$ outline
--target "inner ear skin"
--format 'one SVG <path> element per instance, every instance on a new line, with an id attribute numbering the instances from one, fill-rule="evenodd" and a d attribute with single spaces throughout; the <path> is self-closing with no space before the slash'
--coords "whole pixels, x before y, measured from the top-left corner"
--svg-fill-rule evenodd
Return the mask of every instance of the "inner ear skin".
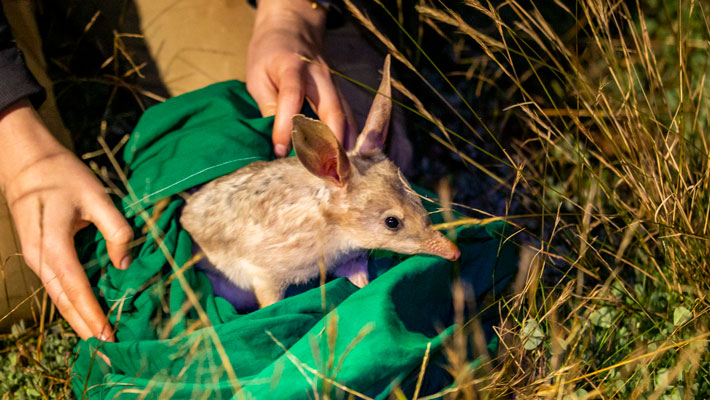
<path id="1" fill-rule="evenodd" d="M 370 110 L 363 129 L 359 137 L 355 147 L 355 152 L 362 154 L 367 154 L 377 149 L 381 149 L 384 145 L 387 135 L 392 106 L 391 97 L 390 70 L 390 57 L 388 53 L 385 60 L 382 72 L 383 75 L 376 95 Z"/>
<path id="2" fill-rule="evenodd" d="M 324 157 L 320 164 L 321 168 L 318 175 L 329 178 L 336 183 L 341 183 L 341 179 L 338 170 L 338 164 L 337 159 L 334 155 L 329 157 Z"/>
<path id="3" fill-rule="evenodd" d="M 308 118 L 302 115 L 294 115 L 293 120 L 292 142 L 297 156 L 306 169 L 318 177 L 342 187 L 346 185 L 350 174 L 350 163 L 344 149 L 337 140 L 331 130 L 322 122 Z"/>

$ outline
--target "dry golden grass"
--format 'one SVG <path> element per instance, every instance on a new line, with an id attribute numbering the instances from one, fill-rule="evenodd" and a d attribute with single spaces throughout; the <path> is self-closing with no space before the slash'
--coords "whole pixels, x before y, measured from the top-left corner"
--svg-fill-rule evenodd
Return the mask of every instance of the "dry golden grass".
<path id="1" fill-rule="evenodd" d="M 442 88 L 428 81 L 415 62 L 362 13 L 345 0 L 353 14 L 386 45 L 390 52 L 445 104 L 448 94 L 461 96 L 462 111 L 447 105 L 464 130 L 458 133 L 401 84 L 395 85 L 421 117 L 432 122 L 431 135 L 468 165 L 482 172 L 507 192 L 506 211 L 516 204 L 527 209 L 526 215 L 488 215 L 489 220 L 504 219 L 528 235 L 521 243 L 520 269 L 508 296 L 495 303 L 502 322 L 495 329 L 499 343 L 497 355 L 489 356 L 478 319 L 464 320 L 463 311 L 457 312 L 458 329 L 444 350 L 455 384 L 435 395 L 420 396 L 418 384 L 412 398 L 543 398 L 550 399 L 615 398 L 688 399 L 710 397 L 708 342 L 708 302 L 705 294 L 710 286 L 708 223 L 710 219 L 710 161 L 707 136 L 710 119 L 710 90 L 707 85 L 710 57 L 710 9 L 701 1 L 637 4 L 605 1 L 547 2 L 544 6 L 514 0 L 500 4 L 466 0 L 466 11 L 477 16 L 475 24 L 441 2 L 418 2 L 417 11 L 420 24 L 472 51 L 473 57 L 461 60 L 461 69 L 477 93 L 497 87 L 505 105 L 496 118 L 516 121 L 527 129 L 514 144 L 501 143 L 492 127 L 501 125 L 473 108 L 442 70 Z M 331 353 L 325 370 L 308 369 L 296 359 L 308 379 L 321 379 L 328 390 L 335 388 L 355 398 L 368 397 L 337 383 L 338 362 Z M 576 22 L 564 31 L 549 16 L 550 8 Z M 415 38 L 403 31 L 402 37 L 428 61 L 437 66 Z M 463 285 L 454 288 L 455 307 L 462 311 L 466 296 Z M 481 221 L 473 217 L 443 223 L 441 229 Z M 220 353 L 236 389 L 239 383 L 224 354 Z M 420 384 L 431 358 L 428 350 L 420 367 Z M 390 12 L 392 22 L 401 26 L 403 11 Z M 464 115 L 471 114 L 483 128 L 476 130 Z M 479 159 L 465 153 L 466 145 L 479 150 Z M 132 63 L 126 74 L 140 74 L 140 66 Z M 114 155 L 115 151 L 102 142 L 101 154 Z M 200 307 L 193 293 L 187 290 L 191 307 Z M 117 36 L 116 56 L 126 57 Z M 159 232 L 150 228 L 147 233 L 161 243 Z M 178 281 L 184 267 L 172 264 Z M 504 166 L 510 173 L 489 167 L 493 162 Z M 209 326 L 203 311 L 198 310 L 203 326 Z M 314 389 L 314 398 L 330 396 Z M 106 169 L 95 169 L 110 182 Z M 219 337 L 206 338 L 219 348 Z M 406 398 L 397 388 L 391 396 Z M 330 323 L 330 339 L 338 334 Z M 481 358 L 473 365 L 471 354 Z"/>
<path id="2" fill-rule="evenodd" d="M 534 239 L 523 243 L 520 273 L 509 297 L 499 303 L 502 324 L 496 328 L 500 343 L 498 357 L 477 371 L 466 371 L 461 360 L 467 355 L 460 339 L 454 339 L 448 353 L 457 386 L 445 392 L 451 398 L 699 398 L 708 396 L 707 317 L 706 291 L 710 285 L 708 222 L 710 215 L 710 160 L 707 141 L 710 92 L 706 85 L 710 55 L 710 10 L 701 2 L 629 4 L 623 2 L 591 1 L 538 3 L 517 1 L 496 3 L 467 0 L 464 10 L 438 2 L 419 2 L 417 9 L 421 21 L 452 42 L 473 51 L 474 57 L 460 64 L 472 86 L 505 88 L 507 106 L 500 118 L 514 118 L 528 130 L 512 147 L 500 147 L 503 157 L 474 160 L 462 153 L 461 159 L 509 189 L 511 198 L 524 205 L 537 220 L 531 225 L 511 215 L 497 217 L 525 226 Z M 481 143 L 477 131 L 453 132 L 410 92 L 398 87 L 424 117 L 434 123 L 431 135 L 455 153 L 464 145 Z M 406 51 L 385 35 L 363 13 L 353 12 L 406 67 L 425 80 L 412 61 L 402 60 Z M 505 163 L 513 173 L 499 177 L 482 165 Z M 551 9 L 576 23 L 562 31 L 558 20 L 550 20 Z M 409 46 L 423 52 L 423 57 L 436 64 L 410 35 L 403 33 Z M 459 95 L 454 86 L 431 89 Z M 466 331 L 470 342 L 480 341 L 473 329 Z M 496 126 L 496 120 L 483 121 L 484 130 L 494 136 L 485 126 Z M 399 21 L 394 12 L 389 12 L 392 24 Z M 475 15 L 477 23 L 460 15 Z"/>

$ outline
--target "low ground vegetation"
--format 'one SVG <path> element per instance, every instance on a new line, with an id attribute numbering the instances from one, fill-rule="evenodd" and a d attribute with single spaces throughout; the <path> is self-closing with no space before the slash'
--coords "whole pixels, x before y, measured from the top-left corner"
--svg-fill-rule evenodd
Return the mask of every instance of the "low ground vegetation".
<path id="1" fill-rule="evenodd" d="M 348 8 L 399 61 L 399 98 L 410 111 L 431 124 L 418 122 L 411 135 L 418 152 L 419 182 L 426 186 L 453 189 L 453 220 L 502 218 L 514 228 L 509 239 L 520 247 L 520 272 L 509 293 L 489 307 L 500 314 L 498 353 L 480 352 L 480 330 L 475 329 L 475 318 L 465 321 L 446 352 L 455 384 L 437 398 L 544 398 L 557 399 L 616 398 L 685 399 L 710 397 L 708 327 L 710 184 L 709 129 L 710 10 L 702 1 L 638 2 L 577 1 L 492 3 L 467 0 L 456 6 L 424 1 L 409 9 L 402 2 L 374 3 L 363 9 Z M 0 338 L 3 356 L 0 371 L 2 390 L 14 390 L 18 398 L 65 398 L 75 337 L 59 319 L 41 330 L 18 326 L 12 334 Z M 92 129 L 99 135 L 124 132 L 141 110 L 125 92 L 120 106 L 114 106 L 116 91 L 106 90 L 107 106 Z M 127 87 L 107 78 L 90 83 Z M 443 183 L 430 181 L 431 176 L 445 176 Z M 484 361 L 471 367 L 474 356 Z"/>

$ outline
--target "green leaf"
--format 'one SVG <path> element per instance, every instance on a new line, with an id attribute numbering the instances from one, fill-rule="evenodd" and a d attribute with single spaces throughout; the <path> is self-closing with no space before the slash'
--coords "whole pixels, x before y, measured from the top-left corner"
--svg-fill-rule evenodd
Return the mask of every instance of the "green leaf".
<path id="1" fill-rule="evenodd" d="M 670 394 L 671 395 L 664 395 L 660 398 L 663 400 L 682 400 L 682 397 L 680 391 L 677 389 L 679 388 L 674 388 Z"/>
<path id="2" fill-rule="evenodd" d="M 624 288 L 624 284 L 619 280 L 616 280 L 612 283 L 611 288 L 611 295 L 618 299 L 623 299 L 628 297 Z"/>
<path id="3" fill-rule="evenodd" d="M 625 393 L 626 389 L 626 384 L 624 380 L 620 379 L 615 379 L 612 383 L 616 392 Z"/>
<path id="4" fill-rule="evenodd" d="M 668 369 L 662 369 L 658 370 L 655 376 L 655 387 L 657 388 L 661 387 L 664 388 L 668 386 L 670 382 L 669 381 L 669 373 Z"/>
<path id="5" fill-rule="evenodd" d="M 590 313 L 590 322 L 594 325 L 603 328 L 607 329 L 611 327 L 614 319 L 614 311 L 606 307 L 602 307 Z"/>
<path id="6" fill-rule="evenodd" d="M 680 307 L 675 308 L 673 315 L 673 326 L 680 326 L 684 324 L 692 318 L 693 316 L 692 312 L 683 306 L 678 306 Z"/>
<path id="7" fill-rule="evenodd" d="M 582 400 L 587 398 L 588 394 L 588 392 L 584 389 L 580 388 L 574 391 L 576 392 L 569 394 L 568 394 L 563 397 L 563 400 Z"/>
<path id="8" fill-rule="evenodd" d="M 557 340 L 557 342 L 561 349 L 566 351 L 568 346 L 568 345 L 567 341 L 563 338 L 562 337 L 558 337 Z"/>
<path id="9" fill-rule="evenodd" d="M 642 298 L 646 296 L 646 292 L 643 285 L 642 285 L 638 283 L 634 284 L 634 291 L 637 297 Z"/>
<path id="10" fill-rule="evenodd" d="M 525 323 L 520 336 L 526 350 L 533 350 L 539 346 L 543 342 L 545 335 L 538 323 L 535 319 L 528 319 Z"/>

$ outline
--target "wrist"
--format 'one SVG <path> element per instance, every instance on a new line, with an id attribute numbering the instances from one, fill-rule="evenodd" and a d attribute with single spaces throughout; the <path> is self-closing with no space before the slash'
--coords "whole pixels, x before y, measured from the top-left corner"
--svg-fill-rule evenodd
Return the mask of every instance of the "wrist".
<path id="1" fill-rule="evenodd" d="M 326 29 L 332 29 L 341 27 L 345 22 L 345 12 L 344 14 L 345 6 L 343 0 L 293 0 L 295 1 L 309 3 L 311 8 L 319 10 L 328 15 L 324 24 Z M 257 0 L 246 0 L 250 5 L 255 8 L 257 7 Z M 265 0 L 260 0 L 260 2 Z"/>
<path id="2" fill-rule="evenodd" d="M 265 22 L 274 18 L 283 23 L 282 28 L 288 28 L 290 24 L 294 24 L 294 28 L 298 25 L 305 23 L 311 28 L 318 31 L 322 34 L 325 29 L 325 25 L 327 16 L 327 10 L 320 6 L 312 7 L 314 3 L 308 0 L 259 0 L 257 10 L 256 23 Z"/>
<path id="3" fill-rule="evenodd" d="M 4 191 L 7 185 L 12 179 L 37 161 L 52 155 L 68 151 L 51 134 L 27 99 L 23 99 L 14 103 L 0 112 L 0 188 Z"/>

